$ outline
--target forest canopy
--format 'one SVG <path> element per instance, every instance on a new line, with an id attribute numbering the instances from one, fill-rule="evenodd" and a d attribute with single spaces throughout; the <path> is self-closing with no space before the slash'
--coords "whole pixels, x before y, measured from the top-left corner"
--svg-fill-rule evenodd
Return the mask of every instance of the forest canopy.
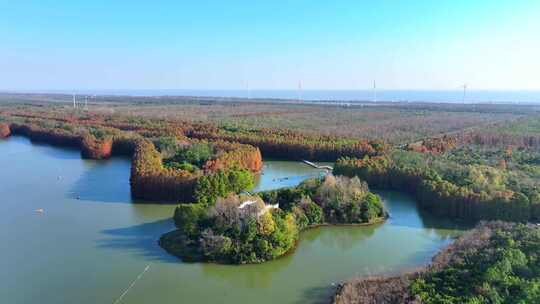
<path id="1" fill-rule="evenodd" d="M 479 146 L 467 146 L 440 154 L 411 152 L 399 150 L 385 156 L 365 157 L 363 159 L 343 158 L 336 163 L 333 173 L 359 177 L 375 188 L 394 189 L 411 193 L 416 197 L 420 205 L 438 215 L 476 220 L 481 219 L 496 219 L 518 221 L 540 220 L 540 185 L 538 179 L 538 152 L 523 150 L 514 151 L 507 148 L 486 148 Z"/>

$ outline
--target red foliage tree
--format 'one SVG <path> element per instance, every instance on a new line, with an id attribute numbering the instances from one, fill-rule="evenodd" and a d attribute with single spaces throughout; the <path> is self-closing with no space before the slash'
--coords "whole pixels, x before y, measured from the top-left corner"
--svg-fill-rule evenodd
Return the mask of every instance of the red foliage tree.
<path id="1" fill-rule="evenodd" d="M 10 136 L 11 132 L 10 127 L 8 124 L 4 123 L 0 123 L 0 138 L 5 138 L 9 136 Z"/>
<path id="2" fill-rule="evenodd" d="M 99 140 L 90 135 L 82 136 L 81 143 L 81 153 L 84 158 L 95 159 L 102 159 L 109 158 L 112 154 L 113 138 L 109 137 L 102 140 Z"/>

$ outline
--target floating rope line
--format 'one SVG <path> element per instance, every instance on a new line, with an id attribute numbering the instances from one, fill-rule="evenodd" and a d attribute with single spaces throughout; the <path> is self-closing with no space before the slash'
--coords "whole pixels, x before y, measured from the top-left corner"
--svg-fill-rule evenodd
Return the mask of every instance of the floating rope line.
<path id="1" fill-rule="evenodd" d="M 117 304 L 120 303 L 123 298 L 134 286 L 138 280 L 142 278 L 142 277 L 149 269 L 150 268 L 150 264 L 148 264 L 142 272 L 137 276 L 135 280 L 133 280 L 129 287 L 122 293 L 118 299 L 113 302 L 113 304 Z"/>

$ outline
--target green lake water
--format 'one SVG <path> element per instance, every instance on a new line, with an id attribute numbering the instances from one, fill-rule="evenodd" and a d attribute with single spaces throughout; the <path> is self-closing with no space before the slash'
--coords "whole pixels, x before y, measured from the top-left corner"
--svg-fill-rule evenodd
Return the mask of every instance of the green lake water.
<path id="1" fill-rule="evenodd" d="M 156 243 L 160 235 L 174 228 L 171 218 L 174 206 L 135 203 L 130 199 L 129 182 L 130 161 L 122 157 L 104 161 L 82 160 L 79 151 L 31 143 L 27 138 L 13 137 L 0 142 L 0 293 L 2 303 L 40 303 L 44 304 L 73 303 L 114 303 L 135 282 L 119 303 L 326 303 L 332 293 L 334 283 L 359 275 L 395 272 L 427 263 L 434 253 L 462 231 L 459 225 L 433 218 L 418 211 L 413 200 L 408 196 L 393 192 L 380 192 L 392 217 L 385 223 L 368 227 L 324 227 L 302 232 L 298 248 L 290 255 L 264 264 L 237 266 L 196 263 L 185 263 L 165 253 Z M 320 171 L 298 162 L 267 161 L 256 191 L 294 185 L 307 177 L 320 175 Z M 35 212 L 42 207 L 43 213 Z"/>

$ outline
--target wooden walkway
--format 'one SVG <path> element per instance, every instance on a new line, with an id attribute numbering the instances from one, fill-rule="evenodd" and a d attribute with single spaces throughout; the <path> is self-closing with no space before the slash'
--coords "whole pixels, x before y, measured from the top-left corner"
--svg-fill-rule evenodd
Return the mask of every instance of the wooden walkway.
<path id="1" fill-rule="evenodd" d="M 306 163 L 308 165 L 318 169 L 323 169 L 332 171 L 333 169 L 333 167 L 329 166 L 320 166 L 312 162 L 306 160 L 302 160 L 302 162 Z"/>

